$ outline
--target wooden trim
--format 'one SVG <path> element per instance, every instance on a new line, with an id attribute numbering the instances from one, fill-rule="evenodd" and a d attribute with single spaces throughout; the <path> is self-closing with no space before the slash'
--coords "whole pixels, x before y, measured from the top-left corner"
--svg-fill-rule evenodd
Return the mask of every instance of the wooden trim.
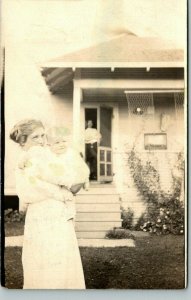
<path id="1" fill-rule="evenodd" d="M 46 77 L 47 76 L 55 70 L 58 68 L 54 68 L 50 67 L 51 68 L 47 67 L 40 67 L 40 71 L 43 77 Z"/>
<path id="2" fill-rule="evenodd" d="M 79 138 L 80 134 L 80 130 L 81 110 L 81 109 L 82 91 L 80 87 L 76 86 L 75 83 L 76 82 L 74 79 L 74 83 L 73 100 L 73 139 L 74 145 Z"/>
<path id="3" fill-rule="evenodd" d="M 130 90 L 125 90 L 124 93 L 126 94 L 141 93 L 139 94 L 150 93 L 183 93 L 184 91 L 184 89 L 162 89 L 158 90 L 154 89 L 136 90 L 128 89 Z"/>
<path id="4" fill-rule="evenodd" d="M 73 72 L 71 71 L 67 71 L 69 72 L 64 72 L 62 76 L 59 76 L 54 82 L 53 80 L 51 84 L 47 83 L 49 85 L 49 89 L 52 91 L 53 91 L 62 84 L 63 86 L 65 85 L 73 79 Z"/>
<path id="5" fill-rule="evenodd" d="M 55 69 L 45 77 L 45 80 L 48 85 L 52 83 L 58 78 L 62 75 L 63 75 L 69 71 L 68 68 L 57 68 Z"/>
<path id="6" fill-rule="evenodd" d="M 137 80 L 133 79 L 119 79 L 115 80 L 111 79 L 103 79 L 99 80 L 95 79 L 81 79 L 76 81 L 76 85 L 82 88 L 83 89 L 115 89 L 136 90 L 153 90 L 151 91 L 158 90 L 181 90 L 185 88 L 185 82 L 182 78 L 182 80 L 179 80 L 153 79 L 154 80 L 146 79 Z"/>
<path id="7" fill-rule="evenodd" d="M 48 62 L 40 64 L 40 67 L 56 68 L 60 67 L 65 68 L 88 68 L 92 67 L 95 68 L 123 68 L 146 68 L 147 70 L 151 68 L 180 68 L 180 67 L 184 68 L 186 62 L 182 61 L 174 61 L 148 62 L 112 62 L 82 62 L 57 62 L 51 61 L 53 62 Z"/>
<path id="8" fill-rule="evenodd" d="M 81 79 L 81 69 L 77 68 L 79 69 L 75 69 L 74 78 L 76 80 Z"/>
<path id="9" fill-rule="evenodd" d="M 107 165 L 111 165 L 111 174 L 113 174 L 113 154 L 112 147 L 100 146 L 98 146 L 97 164 L 98 180 L 98 181 L 102 182 L 100 181 L 113 181 L 113 175 L 109 176 L 108 174 L 107 176 Z M 106 153 L 108 150 L 111 151 L 111 162 L 107 162 L 107 157 Z M 104 170 L 105 175 L 100 175 L 100 165 L 101 163 L 104 164 Z M 101 161 L 100 158 L 100 151 L 103 150 L 105 154 L 104 161 Z"/>
<path id="10" fill-rule="evenodd" d="M 119 146 L 120 148 L 119 141 L 119 104 L 117 103 L 116 102 L 113 108 L 112 128 L 112 153 L 113 173 L 115 176 L 113 176 L 113 180 L 116 184 L 118 186 L 122 177 L 121 175 L 121 171 L 122 171 L 119 166 L 119 161 L 120 159 L 116 153 L 119 151 Z M 117 174 L 119 175 L 116 176 L 116 174 Z"/>

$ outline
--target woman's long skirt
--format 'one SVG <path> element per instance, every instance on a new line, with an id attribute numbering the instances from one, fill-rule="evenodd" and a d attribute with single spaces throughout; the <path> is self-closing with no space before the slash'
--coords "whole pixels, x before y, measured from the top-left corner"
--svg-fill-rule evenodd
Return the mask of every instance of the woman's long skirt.
<path id="1" fill-rule="evenodd" d="M 65 212 L 66 212 L 64 203 L 54 200 L 47 200 L 41 202 L 29 205 L 27 212 L 25 223 L 24 239 L 22 257 L 24 280 L 24 289 L 85 289 L 85 284 L 83 271 L 78 244 L 72 220 L 67 221 L 65 217 Z"/>

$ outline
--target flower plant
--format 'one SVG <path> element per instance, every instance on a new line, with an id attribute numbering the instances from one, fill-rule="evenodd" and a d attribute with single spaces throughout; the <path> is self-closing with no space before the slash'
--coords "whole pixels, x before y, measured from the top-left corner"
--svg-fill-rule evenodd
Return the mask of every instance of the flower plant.
<path id="1" fill-rule="evenodd" d="M 152 165 L 151 161 L 147 160 L 144 164 L 133 149 L 128 156 L 128 162 L 134 182 L 138 190 L 147 206 L 147 213 L 141 216 L 141 222 L 138 222 L 141 230 L 148 231 L 152 233 L 161 234 L 166 234 L 170 233 L 175 234 L 184 234 L 184 203 L 180 201 L 181 185 L 181 178 L 172 175 L 172 186 L 171 191 L 167 192 L 163 191 L 160 184 L 160 175 L 157 169 Z M 183 155 L 179 152 L 177 161 L 176 166 L 177 167 L 184 171 L 184 166 Z"/>

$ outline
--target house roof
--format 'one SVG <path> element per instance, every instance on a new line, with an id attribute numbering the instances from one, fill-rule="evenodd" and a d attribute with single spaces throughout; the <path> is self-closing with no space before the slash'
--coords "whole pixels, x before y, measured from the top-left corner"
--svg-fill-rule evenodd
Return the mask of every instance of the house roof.
<path id="1" fill-rule="evenodd" d="M 68 54 L 54 59 L 43 64 L 41 71 L 51 92 L 57 92 L 67 86 L 71 88 L 71 84 L 76 68 L 81 68 L 81 76 L 83 76 L 83 69 L 87 76 L 93 77 L 97 76 L 98 70 L 101 70 L 101 77 L 107 77 L 109 69 L 109 76 L 112 78 L 128 77 L 128 75 L 133 73 L 129 71 L 132 67 L 137 77 L 139 72 L 143 77 L 148 76 L 155 77 L 158 72 L 159 68 L 166 69 L 165 76 L 167 76 L 168 72 L 172 73 L 177 72 L 177 68 L 183 68 L 184 64 L 184 53 L 182 49 L 176 49 L 170 42 L 155 38 L 138 37 L 127 33 L 116 37 L 110 40 L 85 49 Z M 152 74 L 145 75 L 146 70 L 150 70 L 151 67 L 154 70 Z M 122 70 L 125 70 L 125 75 L 121 74 Z"/>
<path id="2" fill-rule="evenodd" d="M 71 67 L 81 67 L 86 64 L 93 66 L 99 65 L 100 63 L 105 64 L 108 68 L 108 62 L 112 66 L 114 63 L 116 67 L 120 67 L 120 64 L 123 63 L 163 63 L 183 62 L 184 58 L 184 54 L 182 49 L 175 49 L 173 45 L 166 41 L 157 38 L 139 37 L 132 35 L 127 34 L 123 34 L 108 41 L 100 43 L 94 46 L 77 51 L 54 59 L 48 62 L 46 62 L 54 67 L 59 66 L 59 62 L 62 66 Z"/>

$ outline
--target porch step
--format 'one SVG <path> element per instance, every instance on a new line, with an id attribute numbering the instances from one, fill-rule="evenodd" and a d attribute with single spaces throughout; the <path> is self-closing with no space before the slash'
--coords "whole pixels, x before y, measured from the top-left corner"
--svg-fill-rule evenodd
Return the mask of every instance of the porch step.
<path id="1" fill-rule="evenodd" d="M 75 229 L 77 232 L 80 231 L 92 232 L 93 231 L 106 231 L 114 228 L 115 227 L 120 227 L 121 225 L 121 220 L 119 221 L 99 221 L 95 222 L 93 221 L 75 222 Z"/>
<path id="2" fill-rule="evenodd" d="M 90 188 L 97 187 L 111 188 L 111 187 L 115 188 L 115 186 L 116 188 L 115 183 L 111 182 L 113 183 L 101 183 L 94 181 L 96 182 L 92 181 L 90 183 Z"/>
<path id="3" fill-rule="evenodd" d="M 86 213 L 95 212 L 116 212 L 120 211 L 120 203 L 115 203 L 117 204 L 112 203 L 108 203 L 107 205 L 104 203 L 76 203 L 76 208 L 77 212 L 88 212 Z"/>
<path id="4" fill-rule="evenodd" d="M 80 222 L 89 221 L 119 221 L 121 217 L 121 213 L 119 212 L 107 212 L 109 213 L 101 212 L 93 212 L 89 213 L 83 212 L 78 212 L 76 216 L 76 222 L 82 221 Z"/>
<path id="5" fill-rule="evenodd" d="M 115 227 L 120 227 L 122 222 L 121 217 L 120 204 L 119 197 L 114 186 L 110 184 L 103 184 L 105 185 L 98 184 L 94 184 L 96 185 L 91 185 L 88 191 L 81 190 L 75 198 L 76 206 L 76 212 L 77 210 L 75 226 L 76 232 L 78 238 L 93 238 L 91 239 L 100 238 L 104 238 L 108 230 L 112 229 Z"/>
<path id="6" fill-rule="evenodd" d="M 91 203 L 91 204 L 95 203 L 99 204 L 98 203 L 102 204 L 107 203 L 119 203 L 119 196 L 115 194 L 116 195 L 108 194 L 88 194 L 88 196 L 87 196 L 83 194 L 80 194 L 76 196 L 76 200 L 75 202 L 79 204 L 80 203 Z"/>
<path id="7" fill-rule="evenodd" d="M 115 187 L 104 187 L 102 186 L 98 187 L 94 186 L 90 188 L 87 191 L 83 189 L 81 189 L 77 195 L 77 196 L 82 195 L 103 195 L 107 194 L 111 195 L 116 194 L 116 190 Z"/>

